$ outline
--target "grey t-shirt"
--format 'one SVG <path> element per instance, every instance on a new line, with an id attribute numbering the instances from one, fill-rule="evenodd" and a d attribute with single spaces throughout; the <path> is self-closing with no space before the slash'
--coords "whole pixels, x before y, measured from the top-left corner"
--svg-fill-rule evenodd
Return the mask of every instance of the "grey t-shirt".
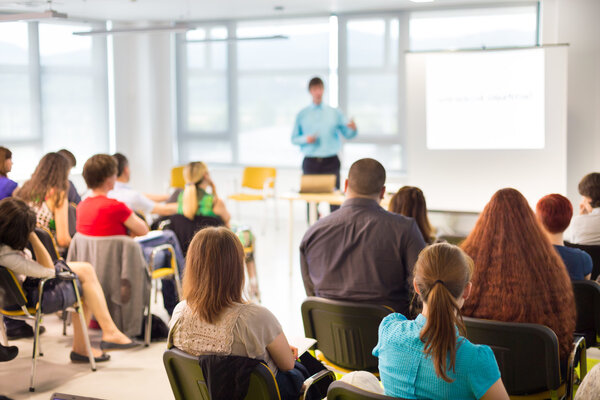
<path id="1" fill-rule="evenodd" d="M 282 328 L 275 316 L 265 307 L 255 304 L 236 304 L 223 312 L 214 324 L 210 324 L 198 318 L 188 306 L 186 301 L 182 301 L 175 307 L 170 324 L 168 347 L 176 347 L 192 355 L 198 356 L 211 354 L 240 356 L 258 359 L 265 361 L 274 374 L 278 371 L 266 348 L 282 332 Z"/>

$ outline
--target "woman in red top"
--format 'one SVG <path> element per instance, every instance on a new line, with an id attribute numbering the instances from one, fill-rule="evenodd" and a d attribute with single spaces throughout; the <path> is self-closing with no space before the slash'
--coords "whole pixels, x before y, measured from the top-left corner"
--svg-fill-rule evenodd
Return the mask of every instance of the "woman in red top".
<path id="1" fill-rule="evenodd" d="M 104 154 L 96 154 L 85 163 L 83 170 L 83 176 L 91 194 L 77 206 L 77 232 L 90 236 L 108 236 L 121 235 L 142 236 L 148 233 L 148 225 L 123 203 L 107 197 L 107 193 L 113 189 L 117 176 L 117 164 L 112 156 Z"/>

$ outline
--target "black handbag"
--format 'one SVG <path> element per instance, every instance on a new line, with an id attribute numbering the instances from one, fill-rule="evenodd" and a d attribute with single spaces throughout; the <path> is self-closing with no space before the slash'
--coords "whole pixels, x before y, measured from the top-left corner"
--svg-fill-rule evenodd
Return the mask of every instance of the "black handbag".
<path id="1" fill-rule="evenodd" d="M 41 306 L 42 313 L 49 314 L 61 311 L 75 304 L 77 300 L 71 276 L 74 274 L 80 297 L 82 293 L 82 288 L 80 283 L 76 276 L 63 260 L 57 260 L 54 265 L 56 273 L 56 277 L 48 280 L 43 287 Z M 39 278 L 27 278 L 23 284 L 28 302 L 28 307 L 35 307 L 39 299 Z"/>

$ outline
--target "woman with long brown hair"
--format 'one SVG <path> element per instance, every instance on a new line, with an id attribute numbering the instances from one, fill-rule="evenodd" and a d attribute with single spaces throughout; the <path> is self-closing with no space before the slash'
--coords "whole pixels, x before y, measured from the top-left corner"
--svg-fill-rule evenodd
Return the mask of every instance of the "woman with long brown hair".
<path id="1" fill-rule="evenodd" d="M 383 319 L 379 328 L 379 341 L 372 353 L 379 358 L 379 371 L 386 395 L 405 398 L 449 399 L 508 399 L 493 352 L 488 346 L 473 344 L 463 337 L 465 330 L 460 311 L 463 304 L 473 290 L 471 282 L 473 262 L 459 247 L 445 243 L 428 246 L 421 252 L 415 265 L 413 287 L 424 303 L 422 313 L 413 321 L 398 313 L 392 314 Z"/>
<path id="2" fill-rule="evenodd" d="M 561 359 L 565 364 L 571 348 L 576 314 L 573 291 L 570 280 L 563 262 L 544 233 L 527 201 L 519 191 L 507 187 L 496 192 L 485 207 L 474 228 L 460 247 L 474 259 L 473 290 L 463 309 L 463 314 L 472 317 L 501 321 L 531 323 L 546 325 L 554 331 L 558 338 Z"/>
<path id="3" fill-rule="evenodd" d="M 50 230 L 56 239 L 60 249 L 67 249 L 71 240 L 68 227 L 68 202 L 67 198 L 69 186 L 68 176 L 71 167 L 69 161 L 63 156 L 57 153 L 48 153 L 41 159 L 31 177 L 19 190 L 15 192 L 15 196 L 25 201 L 35 212 L 37 216 L 37 225 Z"/>
<path id="4" fill-rule="evenodd" d="M 388 207 L 388 211 L 413 218 L 417 223 L 425 242 L 430 245 L 434 240 L 433 233 L 433 229 L 429 221 L 427 214 L 427 207 L 425 198 L 423 192 L 419 188 L 411 186 L 404 186 L 398 190 L 398 191 L 391 199 Z"/>
<path id="5" fill-rule="evenodd" d="M 239 356 L 263 360 L 275 374 L 281 389 L 285 389 L 281 386 L 287 381 L 279 372 L 293 371 L 297 368 L 295 361 L 297 349 L 290 346 L 276 317 L 266 308 L 257 304 L 245 302 L 242 296 L 244 277 L 243 264 L 244 256 L 242 244 L 236 235 L 230 230 L 224 227 L 217 228 L 205 228 L 196 233 L 189 246 L 183 283 L 183 300 L 175 309 L 170 324 L 168 347 L 176 347 L 194 356 L 209 354 Z M 292 392 L 300 390 L 292 387 Z"/>

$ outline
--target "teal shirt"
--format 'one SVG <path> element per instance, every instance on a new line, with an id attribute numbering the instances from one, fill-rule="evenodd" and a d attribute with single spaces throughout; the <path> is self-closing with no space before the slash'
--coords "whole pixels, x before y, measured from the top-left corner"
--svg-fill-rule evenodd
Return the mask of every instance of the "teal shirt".
<path id="1" fill-rule="evenodd" d="M 347 122 L 340 110 L 321 103 L 318 105 L 312 104 L 300 111 L 297 116 L 293 131 L 291 140 L 293 144 L 299 145 L 303 154 L 308 157 L 328 157 L 337 155 L 341 147 L 341 135 L 348 139 L 354 138 L 357 134 L 357 131 L 351 129 L 346 126 Z M 306 142 L 308 136 L 317 136 L 316 142 L 310 144 Z"/>
<path id="2" fill-rule="evenodd" d="M 451 399 L 456 400 L 481 398 L 500 377 L 500 372 L 492 350 L 487 346 L 473 344 L 463 337 L 459 336 L 457 340 L 457 348 L 455 366 L 455 373 L 450 369 L 447 373 L 448 377 L 455 380 L 450 384 L 437 376 L 432 360 L 424 354 L 424 344 L 420 339 L 420 333 L 427 319 L 421 314 L 413 321 L 409 321 L 401 314 L 396 313 L 389 315 L 382 320 L 379 329 L 379 341 L 372 354 L 379 358 L 379 371 L 386 395 L 411 399 Z"/>

